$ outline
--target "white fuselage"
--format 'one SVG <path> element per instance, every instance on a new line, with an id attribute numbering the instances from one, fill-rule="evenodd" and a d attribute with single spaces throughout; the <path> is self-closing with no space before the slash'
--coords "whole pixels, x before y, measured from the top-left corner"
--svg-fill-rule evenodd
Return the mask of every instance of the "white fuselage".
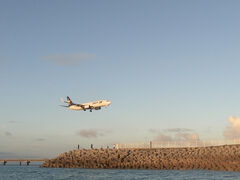
<path id="1" fill-rule="evenodd" d="M 86 109 L 84 110 L 89 109 L 100 109 L 101 107 L 105 107 L 110 105 L 111 103 L 110 101 L 106 100 L 100 100 L 98 101 L 85 103 L 81 104 L 81 106 L 77 104 L 73 104 L 69 106 L 69 109 L 72 110 L 82 110 Z"/>

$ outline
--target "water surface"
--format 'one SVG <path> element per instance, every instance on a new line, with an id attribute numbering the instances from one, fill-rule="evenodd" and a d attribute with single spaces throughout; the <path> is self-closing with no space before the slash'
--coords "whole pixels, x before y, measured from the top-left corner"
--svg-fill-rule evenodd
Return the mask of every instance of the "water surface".
<path id="1" fill-rule="evenodd" d="M 167 180 L 174 179 L 179 180 L 192 179 L 196 180 L 210 179 L 217 180 L 240 179 L 240 172 L 213 171 L 199 170 L 120 170 L 114 169 L 116 170 L 106 169 L 84 169 L 46 168 L 39 168 L 38 165 L 23 166 L 13 165 L 5 165 L 7 166 L 0 165 L 0 180 L 34 180 L 40 180 L 44 179 L 48 180 L 55 179 L 59 180 L 70 179 L 96 180 L 132 180 L 155 179 Z"/>

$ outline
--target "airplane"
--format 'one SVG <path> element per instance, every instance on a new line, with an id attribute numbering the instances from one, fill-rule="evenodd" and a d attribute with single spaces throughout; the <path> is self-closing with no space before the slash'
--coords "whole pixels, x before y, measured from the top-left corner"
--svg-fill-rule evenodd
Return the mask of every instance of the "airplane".
<path id="1" fill-rule="evenodd" d="M 80 104 L 73 103 L 71 99 L 67 96 L 67 101 L 65 101 L 62 97 L 61 101 L 68 104 L 67 106 L 65 105 L 61 105 L 59 106 L 66 107 L 71 110 L 83 110 L 85 111 L 89 109 L 91 113 L 92 111 L 93 110 L 100 110 L 102 106 L 103 107 L 106 107 L 110 105 L 111 103 L 111 101 L 107 100 L 101 100 L 93 102 L 91 102 Z"/>

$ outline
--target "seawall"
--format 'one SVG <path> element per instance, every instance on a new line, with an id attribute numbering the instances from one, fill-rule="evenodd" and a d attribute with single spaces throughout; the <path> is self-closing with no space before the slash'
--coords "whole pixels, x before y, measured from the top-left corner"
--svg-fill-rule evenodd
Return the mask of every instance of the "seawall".
<path id="1" fill-rule="evenodd" d="M 222 146 L 205 147 L 193 148 L 168 148 L 146 149 L 87 149 L 75 150 L 63 153 L 56 158 L 46 161 L 41 167 L 66 168 L 88 168 L 131 169 L 153 169 L 176 170 L 198 169 L 213 170 L 240 171 L 240 145 L 226 145 Z"/>

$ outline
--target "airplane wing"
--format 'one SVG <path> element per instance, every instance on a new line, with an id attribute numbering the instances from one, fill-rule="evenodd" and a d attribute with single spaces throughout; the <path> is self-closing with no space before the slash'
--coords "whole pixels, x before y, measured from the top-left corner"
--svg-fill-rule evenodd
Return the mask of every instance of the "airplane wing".
<path id="1" fill-rule="evenodd" d="M 86 109 L 85 106 L 86 105 L 80 104 L 74 104 L 84 109 Z"/>
<path id="2" fill-rule="evenodd" d="M 93 108 L 94 110 L 94 106 L 88 105 L 89 106 L 82 104 L 74 104 L 80 107 L 85 111 L 88 109 L 90 109 L 90 111 L 91 113 Z"/>

